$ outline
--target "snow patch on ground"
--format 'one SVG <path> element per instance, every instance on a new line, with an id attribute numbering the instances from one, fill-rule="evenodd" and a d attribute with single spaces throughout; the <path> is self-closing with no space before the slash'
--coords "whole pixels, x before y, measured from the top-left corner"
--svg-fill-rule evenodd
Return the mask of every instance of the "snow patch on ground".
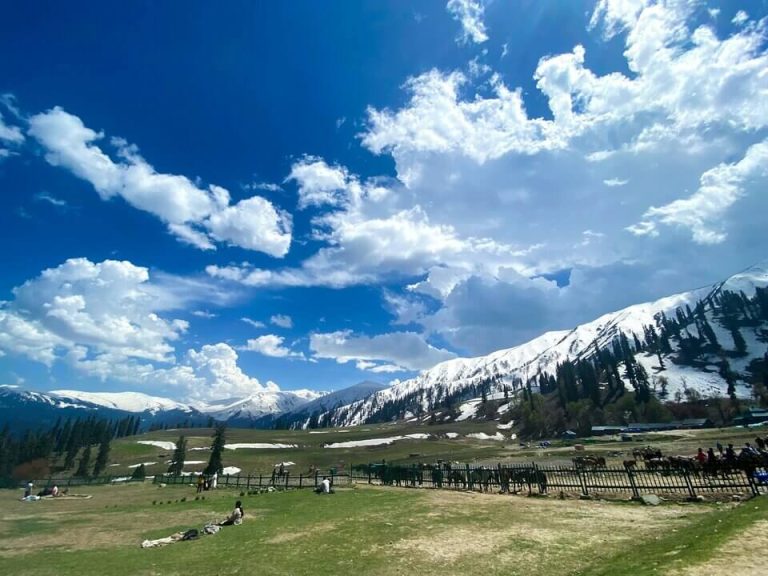
<path id="1" fill-rule="evenodd" d="M 295 464 L 294 462 L 288 461 L 287 462 L 283 462 L 275 464 L 274 467 L 278 467 L 281 466 L 285 467 L 290 466 L 294 466 Z"/>
<path id="2" fill-rule="evenodd" d="M 237 467 L 233 466 L 230 466 L 223 468 L 223 475 L 235 475 L 240 473 L 241 469 Z"/>
<path id="3" fill-rule="evenodd" d="M 514 424 L 514 421 L 510 421 L 509 423 L 505 424 L 498 424 L 497 427 L 500 430 L 508 430 L 512 428 Z"/>
<path id="4" fill-rule="evenodd" d="M 325 448 L 338 448 L 361 447 L 370 446 L 387 445 L 399 440 L 416 439 L 426 439 L 430 437 L 431 434 L 419 433 L 400 436 L 398 436 L 351 441 L 334 443 L 326 445 Z"/>
<path id="5" fill-rule="evenodd" d="M 297 448 L 297 445 L 293 444 L 269 443 L 237 443 L 233 444 L 225 444 L 224 448 L 229 450 L 246 449 L 278 449 Z"/>
<path id="6" fill-rule="evenodd" d="M 445 434 L 449 439 L 453 439 L 459 437 L 459 434 L 455 432 L 446 432 Z"/>
<path id="7" fill-rule="evenodd" d="M 460 415 L 456 419 L 456 421 L 463 421 L 468 419 L 474 417 L 481 401 L 482 400 L 477 399 L 471 400 L 463 404 L 459 407 Z"/>
<path id="8" fill-rule="evenodd" d="M 166 441 L 160 441 L 146 440 L 144 441 L 137 441 L 138 444 L 149 445 L 157 447 L 166 450 L 175 450 L 176 446 L 174 442 Z"/>
<path id="9" fill-rule="evenodd" d="M 205 461 L 185 460 L 184 463 L 185 467 L 187 465 L 194 465 L 203 464 L 207 463 Z M 169 463 L 173 462 L 171 461 L 167 462 Z"/>
<path id="10" fill-rule="evenodd" d="M 192 447 L 194 448 L 189 448 L 188 451 L 210 451 L 210 447 Z"/>
<path id="11" fill-rule="evenodd" d="M 309 431 L 309 434 L 326 434 L 329 432 L 327 431 Z"/>
<path id="12" fill-rule="evenodd" d="M 472 438 L 483 440 L 487 440 L 502 441 L 506 439 L 502 434 L 498 432 L 493 435 L 489 435 L 485 433 L 479 432 L 481 433 L 471 433 L 466 435 L 467 437 Z"/>
<path id="13" fill-rule="evenodd" d="M 143 465 L 146 467 L 147 466 L 155 465 L 158 463 L 156 462 L 142 462 L 144 463 L 132 464 L 134 465 L 129 465 L 128 468 L 133 469 L 137 468 Z"/>

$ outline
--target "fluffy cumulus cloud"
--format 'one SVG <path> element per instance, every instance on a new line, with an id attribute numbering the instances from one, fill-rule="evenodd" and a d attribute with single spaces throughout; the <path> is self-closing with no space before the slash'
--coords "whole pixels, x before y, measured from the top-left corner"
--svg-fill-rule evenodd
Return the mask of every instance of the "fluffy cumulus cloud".
<path id="1" fill-rule="evenodd" d="M 230 346 L 224 343 L 210 345 L 203 345 L 200 350 L 189 350 L 185 359 L 188 366 L 192 369 L 199 384 L 198 386 L 186 386 L 191 397 L 203 400 L 241 397 L 265 390 L 274 391 L 280 390 L 272 381 L 263 386 L 258 379 L 246 375 L 239 366 L 237 352 Z"/>
<path id="2" fill-rule="evenodd" d="M 488 36 L 486 32 L 486 28 L 483 20 L 484 16 L 484 6 L 481 0 L 448 0 L 446 8 L 453 18 L 461 24 L 462 30 L 459 40 L 462 43 L 472 42 L 475 43 L 482 43 L 488 40 Z"/>
<path id="3" fill-rule="evenodd" d="M 189 326 L 185 320 L 168 317 L 169 313 L 188 304 L 195 290 L 203 297 L 202 291 L 170 282 L 152 280 L 147 269 L 125 261 L 108 260 L 97 263 L 79 258 L 68 260 L 57 267 L 44 270 L 39 276 L 26 282 L 13 290 L 13 299 L 0 305 L 0 352 L 42 363 L 51 368 L 59 362 L 86 376 L 112 382 L 121 381 L 148 388 L 163 386 L 180 394 L 201 399 L 219 398 L 245 394 L 264 389 L 257 380 L 244 374 L 237 365 L 237 353 L 227 344 L 206 345 L 199 350 L 178 352 L 178 346 Z M 209 293 L 205 298 L 216 300 L 215 294 Z"/>
<path id="4" fill-rule="evenodd" d="M 82 258 L 69 260 L 60 266 L 43 271 L 40 276 L 14 289 L 14 300 L 0 308 L 0 346 L 7 350 L 20 353 L 50 365 L 57 357 L 71 353 L 84 358 L 105 356 L 118 361 L 130 358 L 164 362 L 170 361 L 173 353 L 172 343 L 188 328 L 184 320 L 163 319 L 158 314 L 157 287 L 150 284 L 148 271 L 129 262 L 109 260 L 96 264 Z"/>
<path id="5" fill-rule="evenodd" d="M 316 358 L 333 359 L 340 363 L 356 362 L 358 368 L 374 371 L 385 372 L 394 371 L 396 366 L 402 370 L 420 370 L 429 368 L 440 362 L 455 358 L 455 353 L 432 346 L 419 334 L 412 332 L 399 332 L 372 336 L 356 335 L 349 331 L 338 331 L 330 333 L 315 333 L 310 336 L 310 348 Z"/>
<path id="6" fill-rule="evenodd" d="M 259 353 L 269 357 L 284 358 L 304 358 L 303 354 L 292 350 L 284 345 L 284 337 L 272 334 L 267 334 L 256 338 L 247 340 L 247 345 L 242 349 Z"/>
<path id="7" fill-rule="evenodd" d="M 768 139 L 750 147 L 742 159 L 735 163 L 721 164 L 709 170 L 701 176 L 699 189 L 688 198 L 679 199 L 660 207 L 651 207 L 643 216 L 644 220 L 627 228 L 637 235 L 659 235 L 659 224 L 674 225 L 689 229 L 695 242 L 706 244 L 720 243 L 726 240 L 727 234 L 722 228 L 722 216 L 745 192 L 745 185 L 752 179 L 764 181 L 768 173 Z"/>
<path id="8" fill-rule="evenodd" d="M 232 204 L 229 192 L 223 188 L 213 185 L 203 189 L 185 176 L 159 173 L 139 154 L 137 148 L 118 138 L 113 138 L 111 143 L 115 150 L 116 160 L 95 143 L 105 136 L 85 126 L 81 119 L 57 107 L 50 111 L 32 116 L 29 121 L 29 133 L 45 148 L 47 161 L 52 165 L 68 169 L 76 176 L 92 184 L 103 200 L 120 197 L 134 207 L 153 214 L 166 224 L 170 232 L 180 240 L 205 250 L 214 249 L 214 241 L 224 242 L 251 250 L 257 250 L 276 257 L 283 257 L 290 248 L 292 222 L 289 215 L 280 210 L 263 198 L 255 196 Z"/>
<path id="9" fill-rule="evenodd" d="M 319 158 L 308 156 L 293 165 L 286 182 L 293 181 L 298 185 L 299 200 L 297 208 L 304 209 L 312 206 L 337 205 L 344 201 L 344 193 L 348 185 L 348 175 L 346 170 L 342 167 L 329 166 L 325 161 Z"/>

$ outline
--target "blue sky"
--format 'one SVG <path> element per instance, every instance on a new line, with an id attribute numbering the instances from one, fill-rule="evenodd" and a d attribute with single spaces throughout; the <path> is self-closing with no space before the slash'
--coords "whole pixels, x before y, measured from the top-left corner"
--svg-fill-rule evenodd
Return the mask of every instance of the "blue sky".
<path id="1" fill-rule="evenodd" d="M 0 231 L 5 249 L 0 252 L 0 383 L 39 389 L 133 390 L 185 399 L 214 400 L 262 388 L 334 390 L 364 380 L 404 379 L 443 360 L 514 346 L 548 330 L 569 328 L 615 309 L 721 279 L 767 256 L 764 223 L 768 130 L 766 2 L 552 1 L 452 0 L 445 2 L 230 2 L 214 7 L 206 2 L 18 3 L 5 7 L 0 63 Z"/>

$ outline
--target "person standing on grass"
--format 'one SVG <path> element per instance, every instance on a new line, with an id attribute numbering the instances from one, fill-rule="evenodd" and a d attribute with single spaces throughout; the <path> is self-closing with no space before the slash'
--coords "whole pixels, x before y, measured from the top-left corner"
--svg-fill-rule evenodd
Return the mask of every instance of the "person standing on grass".
<path id="1" fill-rule="evenodd" d="M 198 494 L 202 492 L 204 487 L 205 480 L 203 475 L 201 473 L 198 477 L 197 482 L 197 492 Z"/>
<path id="2" fill-rule="evenodd" d="M 212 489 L 216 489 L 217 487 L 218 473 L 219 472 L 215 471 L 211 479 L 211 487 Z"/>

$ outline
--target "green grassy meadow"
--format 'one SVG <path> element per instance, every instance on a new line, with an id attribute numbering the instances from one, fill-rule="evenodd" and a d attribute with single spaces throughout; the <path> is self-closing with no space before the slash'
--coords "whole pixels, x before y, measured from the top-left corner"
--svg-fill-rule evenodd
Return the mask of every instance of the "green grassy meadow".
<path id="1" fill-rule="evenodd" d="M 732 547 L 741 534 L 768 525 L 768 503 L 763 496 L 740 504 L 668 504 L 649 508 L 639 504 L 541 498 L 422 489 L 401 489 L 351 485 L 330 496 L 317 496 L 308 489 L 240 496 L 235 490 L 221 489 L 204 493 L 205 500 L 195 500 L 194 489 L 184 486 L 160 486 L 146 484 L 87 487 L 92 499 L 68 499 L 21 502 L 19 490 L 0 490 L 0 573 L 18 575 L 143 575 L 238 574 L 300 575 L 351 574 L 382 575 L 418 574 L 463 575 L 671 574 L 717 557 L 719 546 Z M 155 539 L 226 517 L 237 497 L 243 500 L 246 516 L 243 525 L 223 528 L 219 534 L 152 549 L 140 549 L 143 539 Z"/>

